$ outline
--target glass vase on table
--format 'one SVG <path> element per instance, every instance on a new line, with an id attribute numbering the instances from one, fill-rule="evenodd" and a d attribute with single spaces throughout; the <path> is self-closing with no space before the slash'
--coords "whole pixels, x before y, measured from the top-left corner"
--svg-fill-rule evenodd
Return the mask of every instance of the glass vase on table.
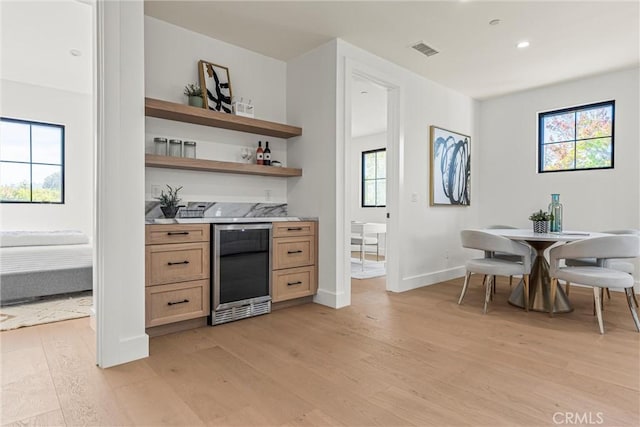
<path id="1" fill-rule="evenodd" d="M 563 229 L 562 221 L 563 219 L 563 207 L 559 200 L 560 195 L 556 193 L 552 194 L 551 193 L 552 199 L 549 205 L 548 210 L 551 216 L 550 227 L 550 232 L 555 233 L 561 233 Z"/>

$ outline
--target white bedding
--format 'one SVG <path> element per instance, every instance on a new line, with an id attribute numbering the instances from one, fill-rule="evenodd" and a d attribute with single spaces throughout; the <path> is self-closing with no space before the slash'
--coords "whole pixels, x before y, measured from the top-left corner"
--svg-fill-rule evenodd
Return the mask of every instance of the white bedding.
<path id="1" fill-rule="evenodd" d="M 59 270 L 90 267 L 92 266 L 92 244 L 75 244 L 71 245 L 41 246 L 0 247 L 0 275 L 8 274 L 55 270 Z"/>
<path id="2" fill-rule="evenodd" d="M 58 231 L 0 231 L 0 247 L 42 246 L 57 245 L 71 245 L 86 244 L 90 243 L 88 238 L 83 232 L 76 230 L 60 230 Z"/>

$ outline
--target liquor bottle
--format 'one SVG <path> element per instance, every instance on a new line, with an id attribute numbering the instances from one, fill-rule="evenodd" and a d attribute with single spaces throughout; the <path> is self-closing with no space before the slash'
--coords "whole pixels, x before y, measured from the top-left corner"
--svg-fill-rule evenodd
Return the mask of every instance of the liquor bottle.
<path id="1" fill-rule="evenodd" d="M 553 232 L 561 233 L 563 229 L 562 220 L 563 222 L 563 207 L 559 200 L 560 194 L 552 194 L 552 200 L 549 206 L 548 210 L 552 217 L 550 224 L 550 230 L 553 234 Z"/>
<path id="2" fill-rule="evenodd" d="M 256 151 L 256 164 L 261 165 L 265 164 L 264 163 L 264 151 L 261 144 L 261 141 L 259 141 L 259 145 Z"/>
<path id="3" fill-rule="evenodd" d="M 268 141 L 264 141 L 266 146 L 264 150 L 264 165 L 271 165 L 271 150 L 269 149 L 269 145 Z"/>

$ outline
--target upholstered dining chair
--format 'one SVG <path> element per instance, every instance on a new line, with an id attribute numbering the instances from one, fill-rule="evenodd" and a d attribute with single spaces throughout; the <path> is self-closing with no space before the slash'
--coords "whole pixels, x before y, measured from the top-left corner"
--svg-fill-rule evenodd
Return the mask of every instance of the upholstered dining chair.
<path id="1" fill-rule="evenodd" d="M 635 268 L 633 263 L 626 260 L 614 259 L 611 259 L 604 261 L 605 267 L 624 272 L 633 276 L 635 272 Z M 578 259 L 566 259 L 565 264 L 572 267 L 591 266 L 597 266 L 599 262 L 594 258 L 582 258 Z M 640 230 L 634 229 L 619 229 L 615 230 L 603 231 L 603 233 L 618 235 L 640 235 Z M 565 293 L 569 296 L 571 283 L 566 281 L 565 288 Z M 634 292 L 633 294 L 633 299 L 636 307 L 639 307 L 638 301 Z M 606 291 L 609 300 L 611 297 L 608 287 L 603 289 Z"/>
<path id="2" fill-rule="evenodd" d="M 528 312 L 529 304 L 529 275 L 531 268 L 531 250 L 529 246 L 523 243 L 517 242 L 504 237 L 477 230 L 462 230 L 461 235 L 462 247 L 481 250 L 487 252 L 498 252 L 518 256 L 517 262 L 491 257 L 478 258 L 469 260 L 465 263 L 466 271 L 465 279 L 458 303 L 461 304 L 467 291 L 470 279 L 472 273 L 484 274 L 485 297 L 483 313 L 486 313 L 492 290 L 495 276 L 505 276 L 522 275 L 524 284 L 525 307 Z"/>
<path id="3" fill-rule="evenodd" d="M 550 295 L 552 306 L 556 295 L 558 280 L 563 280 L 569 282 L 593 287 L 595 304 L 600 333 L 604 335 L 604 328 L 602 316 L 601 295 L 600 290 L 605 287 L 620 288 L 624 289 L 631 314 L 637 330 L 640 332 L 640 323 L 633 298 L 633 290 L 634 278 L 627 273 L 606 266 L 607 261 L 613 259 L 628 259 L 640 256 L 640 235 L 614 235 L 576 241 L 550 249 L 550 268 L 551 284 Z M 560 260 L 575 259 L 583 258 L 596 258 L 597 266 L 560 266 Z M 551 308 L 549 315 L 554 316 Z"/>
<path id="4" fill-rule="evenodd" d="M 501 252 L 495 252 L 485 251 L 485 258 L 493 258 L 500 259 L 513 262 L 520 262 L 520 256 Z M 491 225 L 486 228 L 489 229 L 517 229 L 517 227 L 506 225 Z M 509 276 L 509 286 L 511 289 L 513 280 L 513 276 Z M 535 252 L 532 248 L 532 259 L 536 258 L 535 257 Z M 495 294 L 495 277 L 493 283 L 493 291 Z"/>

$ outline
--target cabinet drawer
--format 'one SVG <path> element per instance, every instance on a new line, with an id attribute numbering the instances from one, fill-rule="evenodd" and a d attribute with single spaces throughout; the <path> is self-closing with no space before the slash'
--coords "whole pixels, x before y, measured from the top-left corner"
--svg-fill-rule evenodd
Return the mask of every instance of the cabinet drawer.
<path id="1" fill-rule="evenodd" d="M 273 269 L 275 270 L 287 268 L 307 266 L 315 264 L 315 240 L 313 236 L 305 236 L 301 237 L 281 238 L 273 239 L 274 243 L 273 262 Z"/>
<path id="2" fill-rule="evenodd" d="M 282 270 L 273 272 L 273 281 L 272 285 L 273 293 L 273 302 L 278 302 L 298 298 L 315 294 L 316 290 L 316 270 L 314 266 Z"/>
<path id="3" fill-rule="evenodd" d="M 145 226 L 145 241 L 146 245 L 155 244 L 181 243 L 210 241 L 210 224 L 163 224 L 161 225 L 151 224 Z"/>
<path id="4" fill-rule="evenodd" d="M 293 222 L 274 222 L 273 224 L 272 233 L 273 237 L 289 237 L 300 236 L 315 235 L 315 222 L 305 222 L 295 221 Z"/>
<path id="5" fill-rule="evenodd" d="M 146 247 L 146 285 L 151 286 L 170 283 L 204 279 L 209 277 L 209 242 L 193 243 L 162 245 L 152 245 Z"/>
<path id="6" fill-rule="evenodd" d="M 209 280 L 201 280 L 196 281 L 149 287 L 146 288 L 146 327 L 150 327 L 201 317 L 208 316 L 210 311 L 209 296 Z"/>

